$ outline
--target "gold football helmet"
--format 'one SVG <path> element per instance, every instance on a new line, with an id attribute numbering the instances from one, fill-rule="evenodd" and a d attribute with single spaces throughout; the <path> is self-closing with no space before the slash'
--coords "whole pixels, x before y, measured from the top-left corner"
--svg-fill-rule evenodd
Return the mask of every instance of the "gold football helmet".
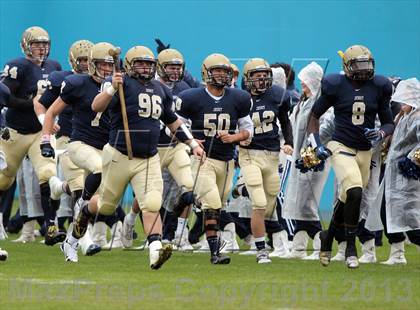
<path id="1" fill-rule="evenodd" d="M 45 61 L 48 57 L 50 50 L 51 43 L 49 35 L 47 31 L 42 28 L 37 26 L 33 26 L 25 30 L 22 36 L 21 41 L 21 46 L 22 50 L 25 55 L 37 60 L 41 61 Z M 47 47 L 41 47 L 38 49 L 45 49 L 45 53 L 40 56 L 34 56 L 33 53 L 34 49 L 31 45 L 34 43 L 47 43 Z"/>
<path id="2" fill-rule="evenodd" d="M 165 49 L 158 54 L 157 63 L 157 73 L 163 80 L 171 82 L 175 82 L 179 81 L 183 78 L 184 74 L 185 64 L 184 59 L 181 53 L 174 49 Z M 179 65 L 180 68 L 179 71 L 169 72 L 166 67 L 168 65 Z"/>
<path id="3" fill-rule="evenodd" d="M 353 45 L 347 49 L 344 53 L 341 51 L 337 52 L 341 57 L 343 61 L 343 69 L 347 77 L 353 80 L 364 81 L 372 79 L 374 75 L 375 64 L 374 59 L 370 51 L 367 47 L 360 45 Z"/>
<path id="4" fill-rule="evenodd" d="M 90 49 L 88 56 L 88 71 L 89 75 L 95 77 L 101 82 L 107 77 L 99 72 L 97 65 L 98 62 L 104 62 L 113 64 L 115 70 L 115 60 L 113 54 L 116 49 L 116 47 L 109 43 L 105 42 L 101 42 L 93 45 Z"/>
<path id="5" fill-rule="evenodd" d="M 231 64 L 228 58 L 224 55 L 215 53 L 210 55 L 204 60 L 202 64 L 201 69 L 202 78 L 204 82 L 217 87 L 226 87 L 224 86 L 230 87 L 233 75 L 233 72 Z M 216 69 L 224 69 L 226 72 L 226 74 L 214 74 L 212 71 Z"/>
<path id="6" fill-rule="evenodd" d="M 272 70 L 268 62 L 261 58 L 252 58 L 247 61 L 248 62 L 244 65 L 243 72 L 244 83 L 248 91 L 254 94 L 261 94 L 265 92 L 265 91 L 272 86 L 273 79 L 273 75 Z M 254 73 L 258 72 L 265 72 L 267 73 L 266 77 L 253 77 Z"/>
<path id="7" fill-rule="evenodd" d="M 135 46 L 130 49 L 127 52 L 124 59 L 124 67 L 127 74 L 132 77 L 142 82 L 149 82 L 155 77 L 156 69 L 156 60 L 154 55 L 152 51 L 148 47 L 142 46 Z M 150 63 L 146 66 L 145 63 Z"/>
<path id="8" fill-rule="evenodd" d="M 80 67 L 80 59 L 83 58 L 88 58 L 89 52 L 93 44 L 91 41 L 85 40 L 80 40 L 73 43 L 69 50 L 69 61 L 72 68 L 76 73 L 87 73 L 87 71 Z"/>

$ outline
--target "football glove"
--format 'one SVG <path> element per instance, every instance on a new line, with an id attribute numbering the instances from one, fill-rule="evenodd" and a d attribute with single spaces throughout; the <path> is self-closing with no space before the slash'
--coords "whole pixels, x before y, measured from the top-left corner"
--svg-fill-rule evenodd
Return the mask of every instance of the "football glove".
<path id="1" fill-rule="evenodd" d="M 331 151 L 326 148 L 321 142 L 320 137 L 318 133 L 311 133 L 309 136 L 309 141 L 311 145 L 315 150 L 315 154 L 318 159 L 321 160 L 325 160 L 330 156 L 332 155 Z"/>
<path id="2" fill-rule="evenodd" d="M 44 157 L 51 158 L 49 157 L 55 158 L 55 152 L 53 147 L 51 146 L 49 137 L 50 136 L 46 135 L 42 137 L 40 145 L 41 153 L 42 156 Z"/>
<path id="3" fill-rule="evenodd" d="M 374 129 L 365 128 L 364 130 L 364 134 L 367 139 L 372 143 L 381 141 L 385 136 L 385 132 L 379 129 L 374 128 Z"/>

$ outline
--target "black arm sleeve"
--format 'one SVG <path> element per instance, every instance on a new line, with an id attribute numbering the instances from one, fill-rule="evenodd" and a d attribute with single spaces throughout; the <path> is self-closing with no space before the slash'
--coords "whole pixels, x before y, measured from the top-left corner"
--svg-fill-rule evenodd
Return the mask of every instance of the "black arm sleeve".
<path id="1" fill-rule="evenodd" d="M 385 132 L 387 136 L 392 134 L 395 128 L 392 116 L 392 113 L 390 105 L 390 100 L 392 93 L 392 87 L 391 83 L 387 83 L 383 88 L 382 97 L 379 103 L 378 116 L 381 123 L 381 129 Z"/>
<path id="2" fill-rule="evenodd" d="M 293 146 L 293 137 L 291 124 L 289 119 L 288 116 L 287 110 L 280 109 L 278 117 L 280 123 L 281 129 L 285 140 L 285 144 L 292 146 Z"/>

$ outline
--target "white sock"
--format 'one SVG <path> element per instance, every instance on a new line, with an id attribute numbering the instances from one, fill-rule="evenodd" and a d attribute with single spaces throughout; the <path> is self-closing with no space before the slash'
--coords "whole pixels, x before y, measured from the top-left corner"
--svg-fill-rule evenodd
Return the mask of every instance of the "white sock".
<path id="1" fill-rule="evenodd" d="M 178 221 L 176 233 L 177 235 L 181 235 L 183 229 L 186 225 L 186 219 L 184 218 L 178 217 Z"/>
<path id="2" fill-rule="evenodd" d="M 78 242 L 80 240 L 76 238 L 75 238 L 72 233 L 67 237 L 67 242 L 71 244 L 74 244 Z"/>
<path id="3" fill-rule="evenodd" d="M 130 225 L 134 225 L 135 223 L 135 221 L 137 214 L 135 213 L 131 210 L 130 211 L 126 216 L 127 222 Z"/>

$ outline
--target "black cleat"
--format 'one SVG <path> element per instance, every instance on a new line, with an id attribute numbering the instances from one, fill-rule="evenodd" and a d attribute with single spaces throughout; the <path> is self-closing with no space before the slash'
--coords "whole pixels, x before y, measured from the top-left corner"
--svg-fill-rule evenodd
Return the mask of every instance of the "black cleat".
<path id="1" fill-rule="evenodd" d="M 53 226 L 49 226 L 47 231 L 45 235 L 45 244 L 49 246 L 53 246 L 54 245 L 57 243 L 62 242 L 66 239 L 66 233 L 62 232 L 61 233 L 55 225 L 51 225 Z"/>
<path id="2" fill-rule="evenodd" d="M 220 255 L 222 254 L 217 254 L 219 255 L 212 255 L 210 260 L 211 262 L 211 264 L 229 264 L 231 259 L 229 258 L 231 257 Z"/>
<path id="3" fill-rule="evenodd" d="M 86 251 L 86 256 L 92 256 L 100 252 L 101 251 L 101 247 L 95 244 L 91 244 L 91 246 L 90 244 Z"/>
<path id="4" fill-rule="evenodd" d="M 170 244 L 166 244 L 162 246 L 162 247 L 159 251 L 159 256 L 158 261 L 152 264 L 151 263 L 151 268 L 155 270 L 159 269 L 171 256 L 172 254 L 172 245 Z"/>

